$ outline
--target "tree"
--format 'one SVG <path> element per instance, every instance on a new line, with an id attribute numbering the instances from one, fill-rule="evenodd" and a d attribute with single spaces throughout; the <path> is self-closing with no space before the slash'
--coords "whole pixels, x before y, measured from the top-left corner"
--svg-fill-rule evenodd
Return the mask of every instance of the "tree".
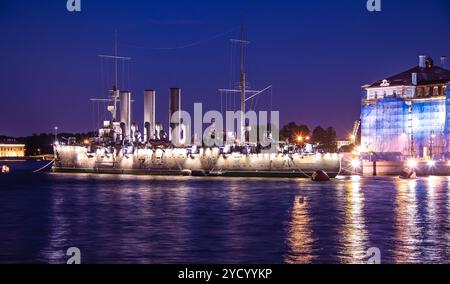
<path id="1" fill-rule="evenodd" d="M 323 145 L 326 143 L 326 139 L 327 133 L 321 126 L 317 126 L 313 131 L 312 138 L 313 143 L 321 145 Z"/>
<path id="2" fill-rule="evenodd" d="M 284 141 L 288 141 L 290 143 L 296 143 L 299 136 L 306 140 L 306 138 L 310 136 L 310 131 L 307 125 L 298 125 L 294 122 L 291 122 L 286 125 L 280 130 L 280 140 Z"/>
<path id="3" fill-rule="evenodd" d="M 332 127 L 328 127 L 326 130 L 326 140 L 325 147 L 328 152 L 336 152 L 337 150 L 337 135 L 335 129 Z"/>
<path id="4" fill-rule="evenodd" d="M 312 138 L 313 143 L 318 144 L 317 149 L 328 152 L 336 152 L 337 150 L 337 135 L 335 129 L 332 127 L 328 127 L 326 130 L 320 126 L 318 126 L 314 129 L 313 133 Z"/>

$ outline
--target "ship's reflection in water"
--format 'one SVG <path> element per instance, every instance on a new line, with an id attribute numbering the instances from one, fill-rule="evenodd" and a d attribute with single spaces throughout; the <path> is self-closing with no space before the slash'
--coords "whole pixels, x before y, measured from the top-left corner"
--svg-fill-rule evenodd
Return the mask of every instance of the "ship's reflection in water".
<path id="1" fill-rule="evenodd" d="M 79 247 L 82 263 L 362 263 L 367 261 L 367 250 L 372 247 L 380 248 L 382 263 L 450 263 L 450 178 L 442 177 L 421 178 L 416 180 L 402 180 L 395 178 L 345 178 L 323 183 L 315 183 L 308 180 L 284 179 L 214 179 L 179 177 L 153 177 L 96 175 L 49 175 L 22 176 L 0 176 L 0 199 L 2 203 L 0 210 L 0 262 L 65 263 L 68 258 L 65 253 L 69 247 Z"/>

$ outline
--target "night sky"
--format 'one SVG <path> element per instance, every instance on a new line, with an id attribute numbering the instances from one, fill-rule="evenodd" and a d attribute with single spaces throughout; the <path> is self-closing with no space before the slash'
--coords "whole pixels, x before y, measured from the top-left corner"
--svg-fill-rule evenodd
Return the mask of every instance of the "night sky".
<path id="1" fill-rule="evenodd" d="M 345 136 L 359 116 L 361 86 L 403 71 L 417 64 L 419 54 L 431 55 L 438 63 L 440 54 L 450 55 L 450 0 L 382 0 L 382 13 L 368 13 L 365 0 L 275 1 L 196 0 L 182 1 L 81 0 L 82 13 L 69 13 L 66 9 L 66 0 L 0 0 L 0 134 L 16 136 L 51 131 L 56 124 L 63 132 L 91 131 L 98 119 L 97 108 L 88 100 L 93 97 L 106 98 L 109 64 L 98 58 L 98 54 L 113 53 L 114 29 L 119 35 L 119 54 L 132 57 L 128 72 L 118 81 L 133 92 L 134 106 L 134 121 L 142 124 L 143 90 L 157 89 L 157 121 L 167 122 L 167 96 L 169 87 L 181 87 L 183 91 L 183 107 L 190 112 L 194 102 L 203 102 L 206 109 L 220 109 L 221 101 L 217 89 L 229 87 L 232 47 L 229 39 L 238 36 L 241 14 L 244 14 L 248 39 L 252 42 L 248 48 L 247 73 L 252 88 L 262 88 L 273 84 L 273 110 L 279 110 L 282 123 L 293 121 L 310 125 L 335 126 L 341 136 Z M 258 106 L 270 108 L 270 100 L 268 94 L 260 99 Z"/>

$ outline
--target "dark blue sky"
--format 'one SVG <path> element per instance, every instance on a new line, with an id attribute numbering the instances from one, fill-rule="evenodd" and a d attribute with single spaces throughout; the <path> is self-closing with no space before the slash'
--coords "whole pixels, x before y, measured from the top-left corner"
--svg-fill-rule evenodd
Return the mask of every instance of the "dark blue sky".
<path id="1" fill-rule="evenodd" d="M 55 125 L 68 132 L 92 130 L 95 119 L 89 98 L 106 96 L 99 53 L 112 53 L 114 28 L 119 32 L 119 53 L 132 57 L 129 85 L 134 97 L 134 120 L 142 123 L 142 94 L 144 89 L 153 88 L 157 90 L 158 120 L 167 122 L 167 88 L 175 86 L 183 88 L 183 105 L 190 111 L 194 102 L 203 101 L 206 108 L 220 109 L 220 97 L 216 89 L 230 86 L 230 38 L 236 35 L 237 31 L 218 37 L 214 36 L 238 27 L 244 11 L 248 37 L 252 42 L 248 49 L 248 76 L 253 88 L 261 88 L 273 83 L 273 110 L 280 110 L 282 123 L 294 121 L 311 125 L 335 126 L 341 136 L 351 130 L 353 122 L 359 117 L 361 85 L 387 77 L 417 64 L 419 54 L 428 54 L 437 60 L 441 54 L 450 55 L 450 0 L 382 0 L 382 13 L 368 13 L 365 0 L 269 1 L 230 0 L 224 1 L 199 0 L 181 1 L 82 0 L 82 13 L 69 13 L 66 9 L 66 0 L 1 0 L 0 5 L 0 134 L 19 135 L 51 131 Z M 202 43 L 191 47 L 168 50 L 157 50 L 152 48 L 182 46 L 199 41 Z M 269 106 L 269 97 L 262 97 L 258 106 Z"/>

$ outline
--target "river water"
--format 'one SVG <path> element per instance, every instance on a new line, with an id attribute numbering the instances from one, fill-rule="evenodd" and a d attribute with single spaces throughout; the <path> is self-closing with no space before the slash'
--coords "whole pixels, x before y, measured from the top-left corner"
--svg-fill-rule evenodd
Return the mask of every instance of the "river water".
<path id="1" fill-rule="evenodd" d="M 156 177 L 45 173 L 47 174 L 18 174 L 0 175 L 0 263 L 65 263 L 69 257 L 65 253 L 70 246 L 80 248 L 82 263 L 218 263 L 222 264 L 241 263 L 361 263 L 367 260 L 367 250 L 374 247 L 381 251 L 381 263 L 450 263 L 450 177 L 431 177 L 414 180 L 401 180 L 397 178 L 340 178 L 326 183 L 317 183 L 304 179 L 265 179 L 166 177 Z"/>

